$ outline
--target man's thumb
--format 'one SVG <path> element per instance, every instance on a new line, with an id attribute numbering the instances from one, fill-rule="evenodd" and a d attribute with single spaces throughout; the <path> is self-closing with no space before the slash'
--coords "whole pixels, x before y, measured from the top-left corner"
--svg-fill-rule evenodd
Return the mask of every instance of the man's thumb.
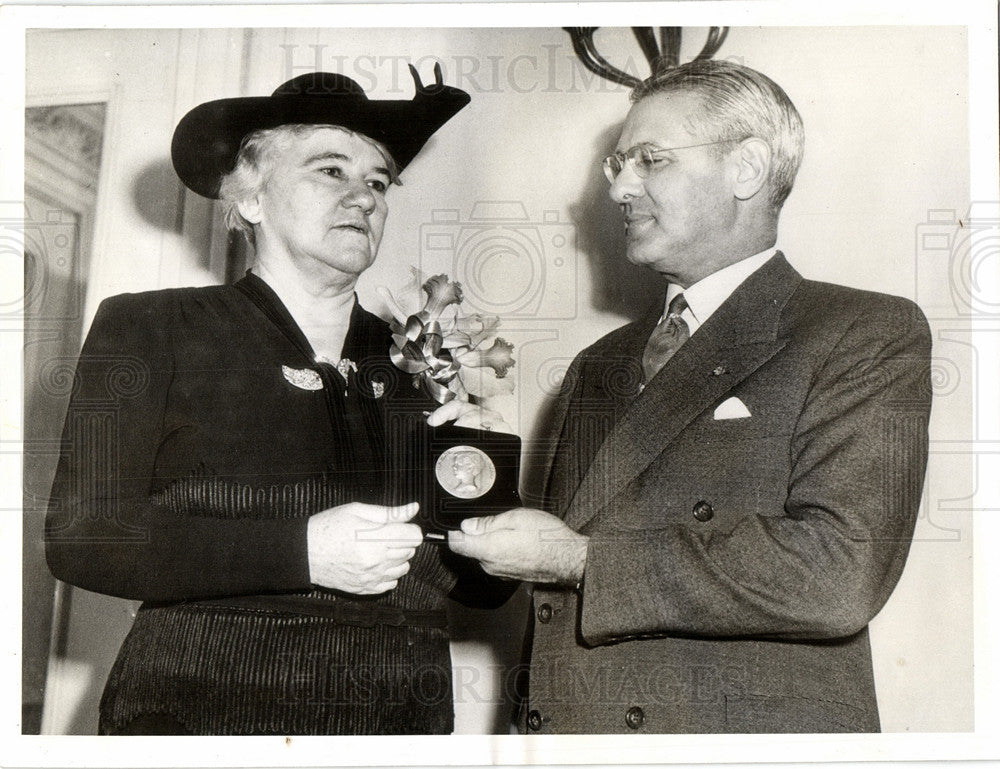
<path id="1" fill-rule="evenodd" d="M 481 535 L 489 532 L 491 517 L 476 517 L 464 519 L 461 523 L 461 531 L 466 534 L 473 535 Z"/>

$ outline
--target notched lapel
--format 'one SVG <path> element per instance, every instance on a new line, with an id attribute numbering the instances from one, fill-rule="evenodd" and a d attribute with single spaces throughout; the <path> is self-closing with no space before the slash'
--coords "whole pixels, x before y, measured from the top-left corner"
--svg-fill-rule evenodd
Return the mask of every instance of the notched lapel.
<path id="1" fill-rule="evenodd" d="M 615 496 L 658 457 L 688 424 L 775 355 L 787 343 L 780 333 L 781 312 L 801 278 L 779 253 L 743 283 L 697 332 L 683 345 L 624 412 L 597 451 L 567 510 L 565 518 L 570 526 L 579 529 L 611 502 Z"/>

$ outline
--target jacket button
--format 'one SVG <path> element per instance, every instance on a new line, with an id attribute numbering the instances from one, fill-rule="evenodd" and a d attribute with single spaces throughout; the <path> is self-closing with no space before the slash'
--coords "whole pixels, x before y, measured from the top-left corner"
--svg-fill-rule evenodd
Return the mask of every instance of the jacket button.
<path id="1" fill-rule="evenodd" d="M 627 726 L 633 730 L 637 730 L 644 724 L 644 712 L 641 707 L 633 706 L 627 710 L 625 718 Z"/>
<path id="2" fill-rule="evenodd" d="M 695 519 L 701 522 L 706 522 L 712 519 L 714 515 L 714 511 L 712 507 L 708 502 L 701 500 L 696 503 L 693 508 L 693 514 Z"/>
<path id="3" fill-rule="evenodd" d="M 533 731 L 539 731 L 542 725 L 542 718 L 540 712 L 537 710 L 531 710 L 528 715 L 527 722 L 528 727 Z"/>
<path id="4" fill-rule="evenodd" d="M 548 623 L 552 618 L 553 614 L 553 610 L 551 605 L 547 603 L 543 603 L 539 607 L 536 614 L 538 621 L 542 623 Z"/>

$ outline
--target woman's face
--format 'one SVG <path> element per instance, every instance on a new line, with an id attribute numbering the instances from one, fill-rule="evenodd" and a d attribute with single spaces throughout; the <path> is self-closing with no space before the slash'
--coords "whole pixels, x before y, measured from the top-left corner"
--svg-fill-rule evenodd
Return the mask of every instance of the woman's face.
<path id="1" fill-rule="evenodd" d="M 471 483 L 476 475 L 482 470 L 482 463 L 476 455 L 468 453 L 462 453 L 455 456 L 453 463 L 453 471 L 456 478 L 463 483 Z"/>
<path id="2" fill-rule="evenodd" d="M 288 260 L 300 272 L 321 284 L 346 277 L 353 281 L 375 261 L 388 210 L 385 195 L 391 181 L 386 161 L 376 147 L 361 137 L 336 128 L 319 128 L 307 135 L 287 137 L 282 141 L 263 189 L 254 200 L 240 204 L 240 211 L 255 227 L 257 258 L 262 261 Z"/>

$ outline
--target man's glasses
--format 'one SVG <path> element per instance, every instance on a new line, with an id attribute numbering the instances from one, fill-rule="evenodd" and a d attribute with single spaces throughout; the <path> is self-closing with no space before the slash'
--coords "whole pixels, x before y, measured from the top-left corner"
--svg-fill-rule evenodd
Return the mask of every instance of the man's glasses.
<path id="1" fill-rule="evenodd" d="M 613 182 L 625 167 L 626 163 L 630 164 L 635 174 L 640 178 L 647 178 L 656 169 L 657 161 L 663 156 L 677 150 L 729 143 L 729 139 L 670 148 L 655 149 L 645 145 L 636 145 L 624 152 L 617 152 L 605 158 L 603 162 L 603 168 L 609 182 Z"/>

